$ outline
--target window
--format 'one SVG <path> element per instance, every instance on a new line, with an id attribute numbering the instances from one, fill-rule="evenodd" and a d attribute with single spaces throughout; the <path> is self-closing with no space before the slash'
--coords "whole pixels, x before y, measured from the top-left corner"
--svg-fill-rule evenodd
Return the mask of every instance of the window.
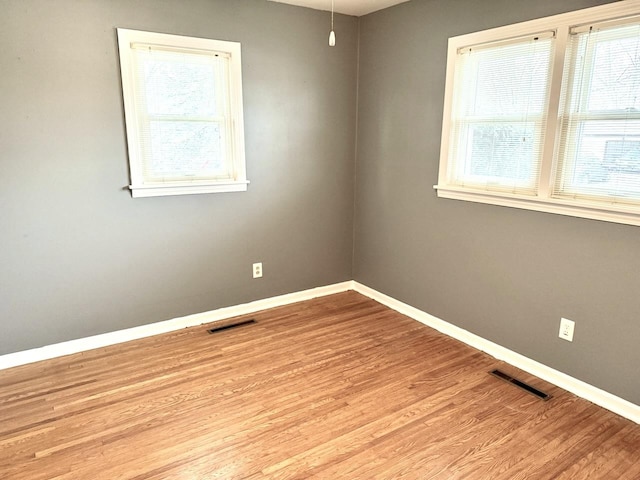
<path id="1" fill-rule="evenodd" d="M 133 197 L 142 197 L 199 193 L 242 191 L 247 189 L 245 165 L 242 105 L 240 43 L 121 29 L 117 29 L 119 46 L 132 191 Z"/>
<path id="2" fill-rule="evenodd" d="M 562 197 L 581 197 L 612 202 L 635 204 L 640 203 L 640 109 L 640 23 L 629 25 L 619 25 L 575 29 L 570 40 L 570 58 L 564 80 L 568 90 L 561 114 L 560 153 L 559 157 L 560 177 L 555 187 L 555 195 Z"/>
<path id="3" fill-rule="evenodd" d="M 451 121 L 451 151 L 452 171 L 451 182 L 457 185 L 491 189 L 508 192 L 535 193 L 538 182 L 547 112 L 547 102 L 550 80 L 549 74 L 553 37 L 548 35 L 542 40 L 540 35 L 503 43 L 464 48 L 457 55 L 455 83 L 461 93 L 455 98 Z"/>
<path id="4" fill-rule="evenodd" d="M 436 188 L 440 197 L 502 205 L 631 224 L 640 226 L 640 7 L 637 2 L 621 2 L 477 33 L 450 38 L 449 45 L 439 180 Z"/>

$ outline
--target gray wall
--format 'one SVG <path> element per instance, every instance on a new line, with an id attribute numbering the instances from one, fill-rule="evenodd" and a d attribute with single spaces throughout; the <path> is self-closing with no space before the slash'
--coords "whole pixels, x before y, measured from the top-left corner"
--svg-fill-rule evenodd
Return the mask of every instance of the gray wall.
<path id="1" fill-rule="evenodd" d="M 338 47 L 327 47 L 328 13 L 257 0 L 0 0 L 0 183 L 0 354 L 158 321 L 351 279 L 357 50 L 357 18 L 337 15 Z M 242 42 L 247 166 L 250 183 L 248 192 L 139 199 L 132 199 L 125 187 L 129 183 L 115 27 L 130 28 Z M 264 278 L 251 279 L 251 263 L 263 261 Z"/>
<path id="2" fill-rule="evenodd" d="M 354 278 L 358 281 L 488 339 L 640 405 L 638 366 L 640 362 L 640 228 L 529 211 L 438 198 L 432 187 L 437 181 L 445 74 L 447 37 L 604 3 L 592 0 L 482 0 L 415 0 L 362 18 L 361 29 Z M 560 316 L 576 320 L 576 332 L 573 344 L 557 338 Z"/>

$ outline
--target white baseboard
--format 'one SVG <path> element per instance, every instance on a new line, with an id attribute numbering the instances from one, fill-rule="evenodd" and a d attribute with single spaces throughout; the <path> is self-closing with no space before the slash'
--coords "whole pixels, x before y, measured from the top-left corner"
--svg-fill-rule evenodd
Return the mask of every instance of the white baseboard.
<path id="1" fill-rule="evenodd" d="M 346 291 L 353 289 L 353 281 L 348 281 L 340 283 L 311 289 L 278 296 L 192 315 L 102 334 L 59 343 L 0 356 L 0 370 L 102 347 L 169 332 L 184 328 L 213 322 L 236 316 L 250 314 L 258 311 Z"/>
<path id="2" fill-rule="evenodd" d="M 340 283 L 282 295 L 238 305 L 141 326 L 93 336 L 0 356 L 0 370 L 102 347 L 234 317 L 253 313 L 258 311 L 346 291 L 354 290 L 390 308 L 507 363 L 543 379 L 593 403 L 640 424 L 640 406 L 584 382 L 524 356 L 449 323 L 355 281 L 347 281 Z"/>
<path id="3" fill-rule="evenodd" d="M 481 337 L 438 318 L 359 283 L 354 281 L 353 286 L 354 290 L 377 301 L 386 306 L 439 331 L 444 334 L 461 341 L 496 358 L 542 379 L 621 416 L 640 424 L 640 406 L 623 399 L 531 359 Z"/>

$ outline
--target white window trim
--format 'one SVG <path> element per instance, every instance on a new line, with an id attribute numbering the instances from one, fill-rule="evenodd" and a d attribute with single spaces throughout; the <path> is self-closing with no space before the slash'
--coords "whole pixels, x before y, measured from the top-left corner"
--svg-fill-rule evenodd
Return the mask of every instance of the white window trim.
<path id="1" fill-rule="evenodd" d="M 590 8 L 450 38 L 448 44 L 448 50 L 444 104 L 438 184 L 434 186 L 437 192 L 438 197 L 482 203 L 612 222 L 640 226 L 640 207 L 619 203 L 591 202 L 585 199 L 557 198 L 552 197 L 553 176 L 556 169 L 554 157 L 559 120 L 558 115 L 560 107 L 562 78 L 564 69 L 566 49 L 571 27 L 591 22 L 602 23 L 640 14 L 640 0 L 624 0 L 619 2 Z M 461 48 L 531 35 L 548 30 L 556 31 L 556 40 L 553 64 L 551 75 L 551 86 L 546 135 L 539 187 L 536 196 L 522 195 L 457 186 L 450 182 L 449 154 L 451 118 L 453 103 L 456 54 Z"/>
<path id="2" fill-rule="evenodd" d="M 131 181 L 130 189 L 134 198 L 140 197 L 246 191 L 249 182 L 246 177 L 241 62 L 241 45 L 237 42 L 225 41 L 117 28 L 123 94 Z M 132 51 L 131 45 L 136 43 L 220 52 L 229 56 L 229 98 L 231 117 L 231 143 L 233 174 L 233 179 L 210 180 L 198 179 L 167 182 L 145 182 L 143 168 L 134 98 L 135 90 Z"/>

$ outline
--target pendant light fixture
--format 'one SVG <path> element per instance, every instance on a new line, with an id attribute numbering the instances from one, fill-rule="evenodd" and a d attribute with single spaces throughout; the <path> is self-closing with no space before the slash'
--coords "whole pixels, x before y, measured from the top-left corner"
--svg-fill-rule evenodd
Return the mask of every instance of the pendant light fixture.
<path id="1" fill-rule="evenodd" d="M 328 42 L 330 47 L 336 46 L 335 45 L 336 41 L 335 37 L 334 26 L 334 0 L 332 0 L 331 7 L 331 29 Z"/>

